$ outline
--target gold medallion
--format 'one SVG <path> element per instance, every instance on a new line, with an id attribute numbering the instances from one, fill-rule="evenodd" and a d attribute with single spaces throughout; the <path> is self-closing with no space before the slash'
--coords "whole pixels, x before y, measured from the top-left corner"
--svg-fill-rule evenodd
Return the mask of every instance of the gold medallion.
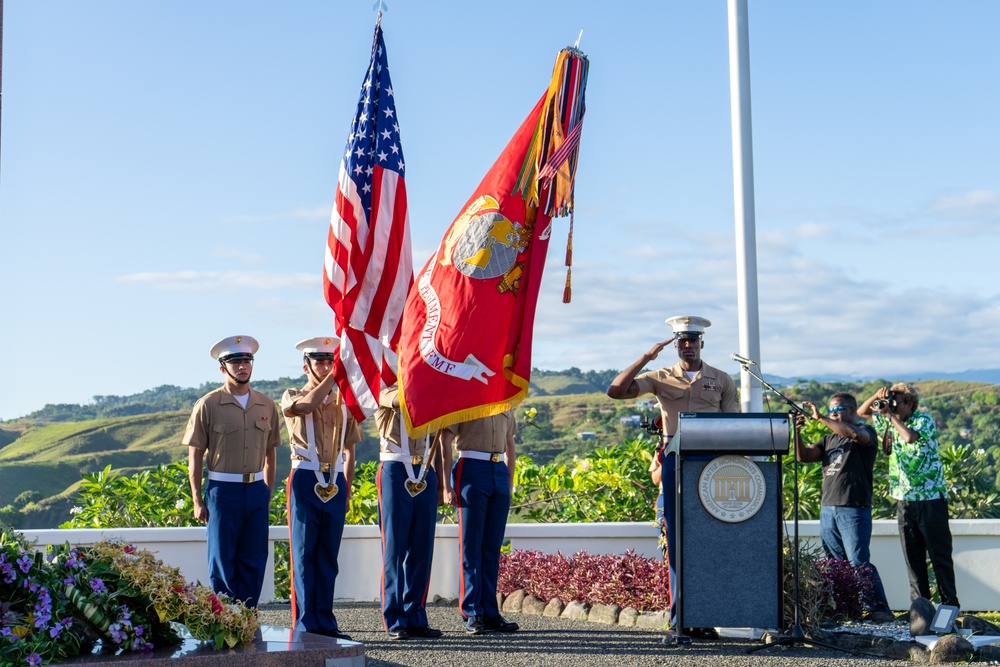
<path id="1" fill-rule="evenodd" d="M 427 487 L 426 482 L 422 481 L 418 481 L 406 480 L 405 485 L 406 489 L 411 496 L 414 497 L 424 490 Z"/>
<path id="2" fill-rule="evenodd" d="M 326 503 L 337 494 L 338 488 L 336 484 L 332 483 L 325 486 L 319 483 L 317 483 L 314 488 L 315 492 L 322 502 Z"/>

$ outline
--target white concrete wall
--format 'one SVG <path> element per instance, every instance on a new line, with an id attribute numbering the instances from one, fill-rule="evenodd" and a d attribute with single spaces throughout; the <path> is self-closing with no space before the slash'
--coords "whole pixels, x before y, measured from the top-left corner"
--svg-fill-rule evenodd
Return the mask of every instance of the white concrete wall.
<path id="1" fill-rule="evenodd" d="M 506 535 L 513 547 L 567 555 L 583 550 L 593 554 L 611 553 L 624 554 L 629 548 L 646 557 L 659 557 L 656 528 L 650 523 L 608 523 L 604 524 L 509 524 Z M 952 520 L 951 524 L 958 591 L 963 608 L 970 611 L 1000 611 L 1000 520 Z M 155 552 L 166 562 L 178 567 L 188 580 L 208 581 L 204 527 L 163 528 L 48 530 L 24 530 L 27 538 L 40 544 L 65 543 L 87 545 L 113 535 Z M 365 601 L 378 600 L 381 577 L 381 546 L 377 526 L 346 526 L 341 551 L 337 598 Z M 891 607 L 901 610 L 909 607 L 909 587 L 895 520 L 881 520 L 874 523 L 871 549 L 873 562 L 880 571 Z M 438 525 L 436 532 L 434 565 L 429 596 L 457 597 L 459 571 L 457 525 Z M 818 543 L 819 521 L 801 521 L 799 526 L 800 540 Z M 270 541 L 288 541 L 287 527 L 275 526 L 270 529 Z M 267 576 L 261 596 L 262 603 L 273 599 L 273 578 Z M 273 548 L 268 570 L 273 572 Z M 794 533 L 790 522 L 786 527 L 789 535 Z"/>

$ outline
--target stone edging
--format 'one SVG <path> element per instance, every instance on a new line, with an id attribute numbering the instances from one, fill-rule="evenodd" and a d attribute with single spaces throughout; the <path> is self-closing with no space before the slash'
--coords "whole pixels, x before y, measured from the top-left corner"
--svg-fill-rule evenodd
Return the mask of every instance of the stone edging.
<path id="1" fill-rule="evenodd" d="M 526 594 L 524 590 L 517 590 L 507 596 L 497 593 L 498 604 L 503 612 L 545 616 L 587 621 L 609 625 L 616 625 L 641 629 L 664 631 L 669 627 L 669 611 L 641 612 L 632 607 L 622 608 L 617 604 L 608 605 L 598 604 L 593 606 L 575 601 L 564 603 L 559 598 L 554 598 L 547 603 L 534 596 Z"/>

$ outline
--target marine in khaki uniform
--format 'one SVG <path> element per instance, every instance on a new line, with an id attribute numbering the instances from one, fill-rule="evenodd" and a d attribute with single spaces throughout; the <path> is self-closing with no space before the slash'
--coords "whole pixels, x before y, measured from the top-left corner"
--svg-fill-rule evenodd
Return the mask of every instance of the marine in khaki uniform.
<path id="1" fill-rule="evenodd" d="M 251 336 L 232 336 L 214 345 L 209 354 L 220 363 L 220 370 L 225 376 L 225 385 L 196 401 L 181 442 L 189 448 L 189 477 L 196 520 L 207 523 L 207 544 L 210 581 L 214 590 L 240 600 L 253 608 L 257 605 L 264 579 L 268 550 L 269 505 L 275 477 L 276 447 L 280 444 L 279 417 L 275 401 L 249 387 L 254 355 L 260 346 Z M 202 498 L 202 476 L 206 465 L 208 470 Z"/>
<path id="2" fill-rule="evenodd" d="M 374 416 L 380 436 L 380 463 L 376 479 L 379 507 L 379 522 L 383 551 L 382 612 L 385 628 L 391 640 L 442 637 L 441 630 L 429 627 L 425 606 L 431 573 L 437 506 L 445 501 L 444 494 L 439 495 L 439 479 L 446 475 L 451 463 L 449 448 L 446 462 L 439 447 L 433 461 L 428 460 L 429 441 L 422 438 L 411 440 L 401 425 L 398 386 L 385 388 L 380 394 L 379 407 Z"/>
<path id="3" fill-rule="evenodd" d="M 665 321 L 673 329 L 674 337 L 658 343 L 614 379 L 606 392 L 613 399 L 632 399 L 644 394 L 652 394 L 659 404 L 663 426 L 664 445 L 672 438 L 677 429 L 679 413 L 740 413 L 735 382 L 728 374 L 703 362 L 701 358 L 704 331 L 712 323 L 705 318 L 694 316 L 674 316 Z M 676 517 L 676 457 L 670 453 L 661 459 L 661 479 L 667 538 L 670 586 L 672 591 L 676 590 L 675 551 Z M 678 351 L 679 361 L 673 366 L 640 374 L 641 370 L 656 358 L 663 349 L 672 342 Z M 683 631 L 695 637 L 709 639 L 719 637 L 713 628 L 688 628 Z M 676 617 L 675 599 L 671 606 L 671 619 Z"/>
<path id="4" fill-rule="evenodd" d="M 518 431 L 512 411 L 508 410 L 501 414 L 452 425 L 442 431 L 442 447 L 449 452 L 453 442 L 458 451 L 458 460 L 454 465 L 452 482 L 445 485 L 445 495 L 458 507 L 461 572 L 459 603 L 467 634 L 480 634 L 487 632 L 512 632 L 518 630 L 518 624 L 504 619 L 500 614 L 496 598 L 500 553 L 510 505 L 516 454 L 514 438 Z"/>
<path id="5" fill-rule="evenodd" d="M 362 437 L 360 427 L 339 400 L 333 370 L 339 344 L 337 337 L 319 337 L 302 341 L 295 346 L 303 355 L 303 369 L 308 377 L 304 388 L 285 390 L 281 404 L 290 440 L 292 467 L 287 483 L 292 579 L 292 610 L 295 630 L 311 632 L 342 639 L 351 638 L 340 630 L 333 609 L 336 579 L 339 572 L 338 559 L 355 465 L 355 445 Z"/>

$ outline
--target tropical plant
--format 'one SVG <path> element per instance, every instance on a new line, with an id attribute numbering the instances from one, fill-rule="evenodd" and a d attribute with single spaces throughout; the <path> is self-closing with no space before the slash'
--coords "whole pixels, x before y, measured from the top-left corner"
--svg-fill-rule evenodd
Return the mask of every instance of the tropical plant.
<path id="1" fill-rule="evenodd" d="M 577 458 L 571 465 L 557 464 L 538 465 L 526 456 L 518 457 L 514 478 L 514 491 L 511 510 L 512 519 L 544 523 L 640 521 L 652 521 L 654 517 L 654 503 L 660 489 L 650 480 L 648 470 L 656 445 L 648 439 L 640 438 L 614 446 L 596 449 L 585 457 Z"/>
<path id="2" fill-rule="evenodd" d="M 564 603 L 575 601 L 587 604 L 616 604 L 622 607 L 633 607 L 640 611 L 659 611 L 669 608 L 670 600 L 668 568 L 665 561 L 643 558 L 630 550 L 623 555 L 592 555 L 582 551 L 570 557 L 530 550 L 514 550 L 501 556 L 498 591 L 505 595 L 521 589 L 545 602 L 557 597 Z"/>
<path id="3" fill-rule="evenodd" d="M 824 620 L 861 620 L 867 603 L 871 599 L 874 585 L 870 567 L 866 565 L 854 567 L 847 561 L 828 559 L 818 545 L 804 542 L 799 549 L 798 578 L 800 603 L 798 621 L 805 628 L 816 628 Z M 795 621 L 795 561 L 790 539 L 786 540 L 783 549 L 783 599 L 785 622 L 790 625 Z"/>

